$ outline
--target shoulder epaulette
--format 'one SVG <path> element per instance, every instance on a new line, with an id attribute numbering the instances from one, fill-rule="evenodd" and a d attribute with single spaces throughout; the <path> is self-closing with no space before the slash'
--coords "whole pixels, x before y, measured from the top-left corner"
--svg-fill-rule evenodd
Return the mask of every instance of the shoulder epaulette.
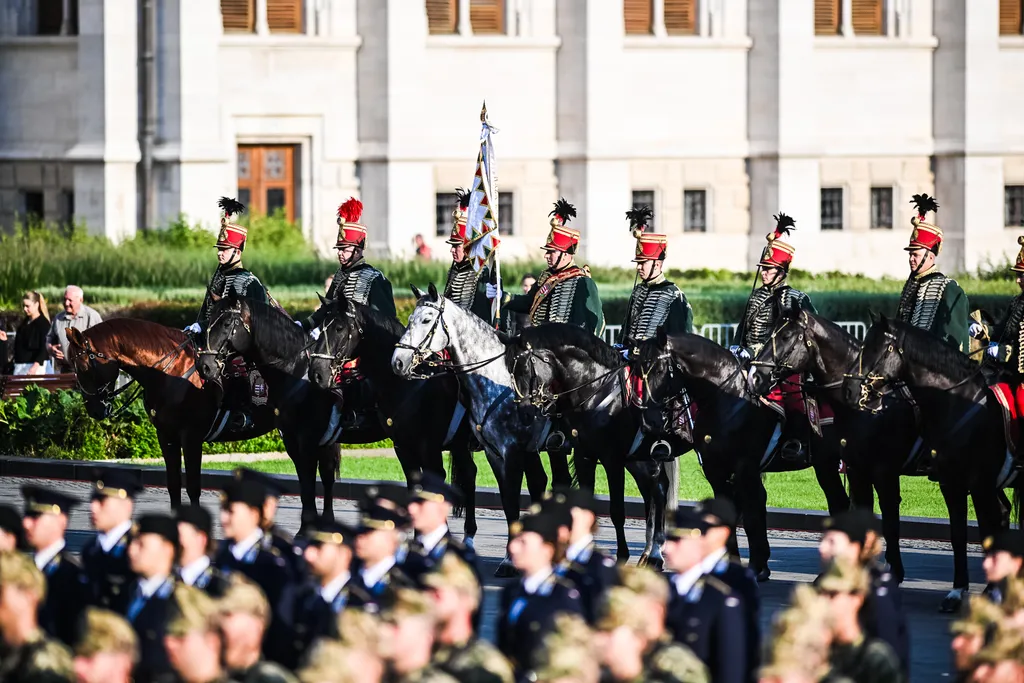
<path id="1" fill-rule="evenodd" d="M 703 579 L 706 586 L 723 594 L 728 596 L 732 593 L 732 589 L 725 583 L 716 577 L 709 575 L 705 575 Z"/>

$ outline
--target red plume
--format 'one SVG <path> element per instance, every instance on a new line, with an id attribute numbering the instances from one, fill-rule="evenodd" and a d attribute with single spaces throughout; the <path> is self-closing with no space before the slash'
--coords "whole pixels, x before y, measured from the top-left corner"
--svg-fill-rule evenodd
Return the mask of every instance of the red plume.
<path id="1" fill-rule="evenodd" d="M 348 223 L 357 223 L 361 217 L 363 206 L 361 201 L 355 198 L 351 198 L 339 206 L 337 214 L 339 219 L 343 222 Z"/>

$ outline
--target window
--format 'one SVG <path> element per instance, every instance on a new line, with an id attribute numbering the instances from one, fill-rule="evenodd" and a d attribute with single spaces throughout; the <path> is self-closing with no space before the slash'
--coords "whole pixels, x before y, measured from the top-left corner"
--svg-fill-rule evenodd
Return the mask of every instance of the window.
<path id="1" fill-rule="evenodd" d="M 72 226 L 74 222 L 74 194 L 73 190 L 62 190 L 60 194 L 60 219 L 63 226 Z"/>
<path id="2" fill-rule="evenodd" d="M 265 0 L 266 4 L 268 27 L 271 32 L 280 33 L 301 33 L 303 28 L 303 5 L 302 0 Z"/>
<path id="3" fill-rule="evenodd" d="M 439 237 L 449 237 L 453 222 L 453 217 L 452 215 L 456 208 L 459 199 L 455 193 L 435 193 L 435 209 L 436 235 Z"/>
<path id="4" fill-rule="evenodd" d="M 223 28 L 225 32 L 253 32 L 255 28 L 255 0 L 220 0 Z"/>
<path id="5" fill-rule="evenodd" d="M 707 232 L 706 211 L 706 190 L 684 190 L 684 223 L 683 228 L 684 232 Z"/>
<path id="6" fill-rule="evenodd" d="M 652 23 L 653 17 L 652 0 L 624 0 L 623 5 L 625 28 L 626 35 L 650 35 L 652 32 Z"/>
<path id="7" fill-rule="evenodd" d="M 296 214 L 295 186 L 296 180 L 294 172 L 296 151 L 293 146 L 281 145 L 267 146 L 239 145 L 237 166 L 238 188 L 238 199 L 246 206 L 249 213 L 271 215 L 280 209 L 287 220 L 294 221 Z"/>
<path id="8" fill-rule="evenodd" d="M 892 229 L 893 225 L 893 189 L 890 187 L 875 187 L 871 189 L 871 229 Z"/>
<path id="9" fill-rule="evenodd" d="M 840 31 L 841 14 L 840 9 L 840 0 L 814 0 L 814 26 L 816 35 L 839 35 Z"/>
<path id="10" fill-rule="evenodd" d="M 66 24 L 64 14 L 65 0 L 37 0 L 36 35 L 78 35 L 78 0 L 68 0 L 67 5 L 69 12 Z"/>
<path id="11" fill-rule="evenodd" d="M 1004 215 L 1004 226 L 1011 227 L 1024 226 L 1024 186 L 1005 186 Z"/>
<path id="12" fill-rule="evenodd" d="M 44 215 L 44 196 L 42 190 L 21 190 L 19 193 L 19 201 L 18 214 L 23 220 L 34 221 L 39 221 L 43 219 Z"/>
<path id="13" fill-rule="evenodd" d="M 655 192 L 652 190 L 634 190 L 632 193 L 632 208 L 637 209 L 645 206 L 654 209 L 655 201 Z M 655 219 L 652 215 L 644 232 L 655 232 Z"/>
<path id="14" fill-rule="evenodd" d="M 999 0 L 999 31 L 1000 35 L 1018 35 L 1022 34 L 1022 16 L 1024 16 L 1024 0 Z"/>
<path id="15" fill-rule="evenodd" d="M 884 21 L 884 0 L 851 0 L 851 16 L 854 35 L 883 35 Z"/>
<path id="16" fill-rule="evenodd" d="M 514 193 L 510 191 L 508 192 L 499 192 L 498 205 L 499 203 L 499 229 L 502 235 L 515 235 L 514 210 Z"/>
<path id="17" fill-rule="evenodd" d="M 839 188 L 823 188 L 820 195 L 821 213 L 821 230 L 841 230 L 843 227 L 843 189 Z"/>
<path id="18" fill-rule="evenodd" d="M 458 16 L 458 10 L 456 0 L 426 0 L 426 10 L 428 22 L 428 29 L 430 34 L 453 34 L 457 32 Z"/>
<path id="19" fill-rule="evenodd" d="M 697 0 L 664 0 L 664 21 L 666 32 L 670 35 L 695 35 L 698 29 L 697 10 Z"/>
<path id="20" fill-rule="evenodd" d="M 505 13 L 504 0 L 470 0 L 470 23 L 474 34 L 505 34 Z"/>

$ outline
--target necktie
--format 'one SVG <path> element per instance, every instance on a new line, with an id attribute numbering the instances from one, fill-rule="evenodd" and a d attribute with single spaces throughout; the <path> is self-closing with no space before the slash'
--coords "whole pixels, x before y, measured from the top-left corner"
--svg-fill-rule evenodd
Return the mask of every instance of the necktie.
<path id="1" fill-rule="evenodd" d="M 132 623 L 134 620 L 144 607 L 148 599 L 144 594 L 141 587 L 137 587 L 134 598 L 129 606 L 126 617 Z"/>

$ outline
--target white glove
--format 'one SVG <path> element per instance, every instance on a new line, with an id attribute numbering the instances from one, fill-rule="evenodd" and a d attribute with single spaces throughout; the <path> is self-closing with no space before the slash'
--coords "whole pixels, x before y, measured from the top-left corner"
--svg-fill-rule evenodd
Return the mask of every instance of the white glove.
<path id="1" fill-rule="evenodd" d="M 729 347 L 729 351 L 738 359 L 742 361 L 750 360 L 751 357 L 748 351 L 743 347 L 737 345 L 733 345 Z"/>
<path id="2" fill-rule="evenodd" d="M 989 344 L 985 351 L 986 355 L 993 358 L 998 358 L 999 354 L 999 344 L 995 342 Z"/>
<path id="3" fill-rule="evenodd" d="M 314 341 L 318 340 L 321 334 L 321 329 L 318 327 L 311 329 L 309 337 Z"/>
<path id="4" fill-rule="evenodd" d="M 486 283 L 486 297 L 489 299 L 493 299 L 501 297 L 501 292 L 500 288 L 496 285 L 491 283 Z"/>
<path id="5" fill-rule="evenodd" d="M 302 321 L 298 320 L 293 321 L 297 326 L 302 327 Z"/>
<path id="6" fill-rule="evenodd" d="M 630 349 L 626 347 L 622 344 L 616 344 L 612 347 L 618 351 L 623 358 L 628 361 L 630 356 Z"/>
<path id="7" fill-rule="evenodd" d="M 197 322 L 195 322 L 190 325 L 184 328 L 183 332 L 188 332 L 193 334 L 197 334 L 201 332 L 201 325 Z"/>
<path id="8" fill-rule="evenodd" d="M 976 338 L 980 337 L 984 330 L 983 324 L 973 321 L 969 323 L 969 334 L 972 338 Z"/>

